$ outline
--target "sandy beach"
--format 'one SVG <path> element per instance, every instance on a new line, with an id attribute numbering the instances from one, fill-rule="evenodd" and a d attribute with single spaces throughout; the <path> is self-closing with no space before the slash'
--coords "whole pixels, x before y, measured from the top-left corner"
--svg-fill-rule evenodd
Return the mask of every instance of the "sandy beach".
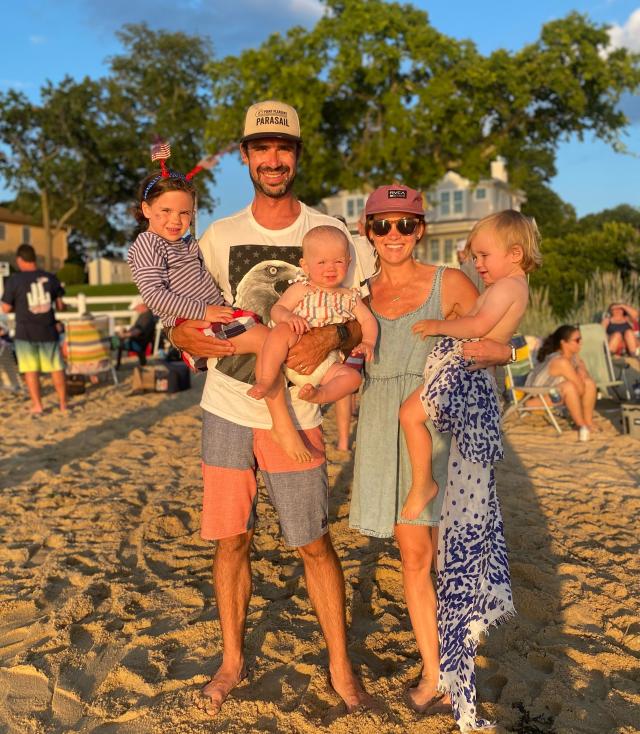
<path id="1" fill-rule="evenodd" d="M 419 674 L 418 656 L 403 603 L 399 558 L 393 543 L 362 537 L 347 526 L 352 461 L 328 447 L 332 535 L 345 571 L 352 656 L 369 691 L 381 702 L 379 712 L 349 715 L 325 683 L 326 657 L 297 556 L 280 541 L 276 516 L 263 494 L 253 556 L 254 584 L 246 634 L 250 674 L 213 721 L 197 706 L 197 693 L 220 661 L 220 632 L 211 581 L 212 544 L 200 540 L 199 380 L 192 390 L 175 395 L 130 395 L 130 378 L 118 386 L 100 386 L 73 400 L 73 410 L 67 418 L 50 409 L 39 421 L 28 417 L 26 401 L 1 392 L 0 524 L 2 528 L 0 592 L 0 733 L 13 734 L 88 732 L 102 734 L 201 734 L 215 732 L 350 733 L 457 732 L 451 716 L 418 717 L 402 701 L 403 689 Z M 477 688 L 484 713 L 508 731 L 532 734 L 551 732 L 625 733 L 640 731 L 640 565 L 638 553 L 640 440 L 623 435 L 603 416 L 591 443 L 578 443 L 572 430 L 557 436 L 540 416 L 507 422 L 506 459 L 498 468 L 498 489 L 503 508 L 518 617 L 493 632 L 480 647 Z M 328 445 L 336 440 L 331 412 L 325 422 Z"/>

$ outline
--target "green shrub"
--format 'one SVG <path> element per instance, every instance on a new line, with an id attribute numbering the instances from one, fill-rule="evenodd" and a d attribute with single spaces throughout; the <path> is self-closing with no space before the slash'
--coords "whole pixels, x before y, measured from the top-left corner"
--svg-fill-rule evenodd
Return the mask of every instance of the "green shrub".
<path id="1" fill-rule="evenodd" d="M 83 266 L 76 263 L 67 263 L 58 271 L 57 276 L 59 281 L 67 286 L 81 284 L 85 283 L 86 274 Z"/>

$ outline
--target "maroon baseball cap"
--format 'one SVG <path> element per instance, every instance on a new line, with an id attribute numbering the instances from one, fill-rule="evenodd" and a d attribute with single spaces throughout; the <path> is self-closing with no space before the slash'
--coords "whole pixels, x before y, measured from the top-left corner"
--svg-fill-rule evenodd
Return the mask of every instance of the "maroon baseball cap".
<path id="1" fill-rule="evenodd" d="M 365 212 L 367 216 L 379 213 L 395 211 L 424 216 L 424 208 L 422 194 L 418 191 L 402 185 L 386 185 L 378 188 L 370 195 L 366 203 Z"/>

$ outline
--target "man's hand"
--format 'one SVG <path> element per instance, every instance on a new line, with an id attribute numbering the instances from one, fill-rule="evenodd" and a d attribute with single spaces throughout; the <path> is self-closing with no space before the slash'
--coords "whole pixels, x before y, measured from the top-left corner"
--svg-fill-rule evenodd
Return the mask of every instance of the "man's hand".
<path id="1" fill-rule="evenodd" d="M 467 369 L 471 371 L 492 366 L 503 365 L 509 362 L 511 355 L 511 349 L 509 345 L 502 344 L 489 339 L 482 339 L 477 341 L 464 342 L 462 347 L 464 359 L 468 362 Z"/>
<path id="2" fill-rule="evenodd" d="M 192 320 L 188 320 L 173 328 L 171 335 L 173 343 L 181 350 L 195 356 L 219 358 L 231 355 L 235 353 L 235 347 L 231 341 L 227 340 L 223 340 L 203 335 L 199 329 L 205 328 L 210 325 L 208 321 Z"/>
<path id="3" fill-rule="evenodd" d="M 310 374 L 316 369 L 332 350 L 339 349 L 348 354 L 354 346 L 362 340 L 362 332 L 358 321 L 352 320 L 344 324 L 349 334 L 345 342 L 340 342 L 337 326 L 333 325 L 312 328 L 309 332 L 301 336 L 297 344 L 290 349 L 285 365 L 300 374 Z"/>

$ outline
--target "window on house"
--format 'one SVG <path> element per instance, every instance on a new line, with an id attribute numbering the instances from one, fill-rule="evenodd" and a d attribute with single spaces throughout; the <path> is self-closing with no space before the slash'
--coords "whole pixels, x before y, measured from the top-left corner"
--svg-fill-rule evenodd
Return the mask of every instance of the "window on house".
<path id="1" fill-rule="evenodd" d="M 448 215 L 450 212 L 450 192 L 441 192 L 440 197 L 440 211 L 442 215 Z"/>
<path id="2" fill-rule="evenodd" d="M 0 240 L 2 240 L 6 239 L 6 229 L 5 225 L 0 223 Z"/>
<path id="3" fill-rule="evenodd" d="M 30 231 L 30 227 L 24 226 L 22 232 L 22 243 L 20 244 L 30 244 L 31 242 Z"/>
<path id="4" fill-rule="evenodd" d="M 354 199 L 348 199 L 347 202 L 347 218 L 352 220 L 355 215 L 355 203 Z"/>
<path id="5" fill-rule="evenodd" d="M 477 200 L 486 198 L 486 189 L 484 188 L 477 188 L 475 192 L 475 197 Z"/>
<path id="6" fill-rule="evenodd" d="M 440 243 L 438 239 L 431 239 L 430 243 L 429 262 L 436 263 L 440 261 Z"/>
<path id="7" fill-rule="evenodd" d="M 459 191 L 455 191 L 454 194 L 454 208 L 453 206 L 454 213 L 463 213 L 463 193 L 465 192 Z"/>
<path id="8" fill-rule="evenodd" d="M 357 212 L 359 216 L 363 210 L 365 205 L 364 198 L 358 198 L 357 201 Z"/>
<path id="9" fill-rule="evenodd" d="M 444 242 L 444 262 L 449 263 L 453 262 L 453 255 L 454 247 L 452 239 L 446 239 Z"/>

